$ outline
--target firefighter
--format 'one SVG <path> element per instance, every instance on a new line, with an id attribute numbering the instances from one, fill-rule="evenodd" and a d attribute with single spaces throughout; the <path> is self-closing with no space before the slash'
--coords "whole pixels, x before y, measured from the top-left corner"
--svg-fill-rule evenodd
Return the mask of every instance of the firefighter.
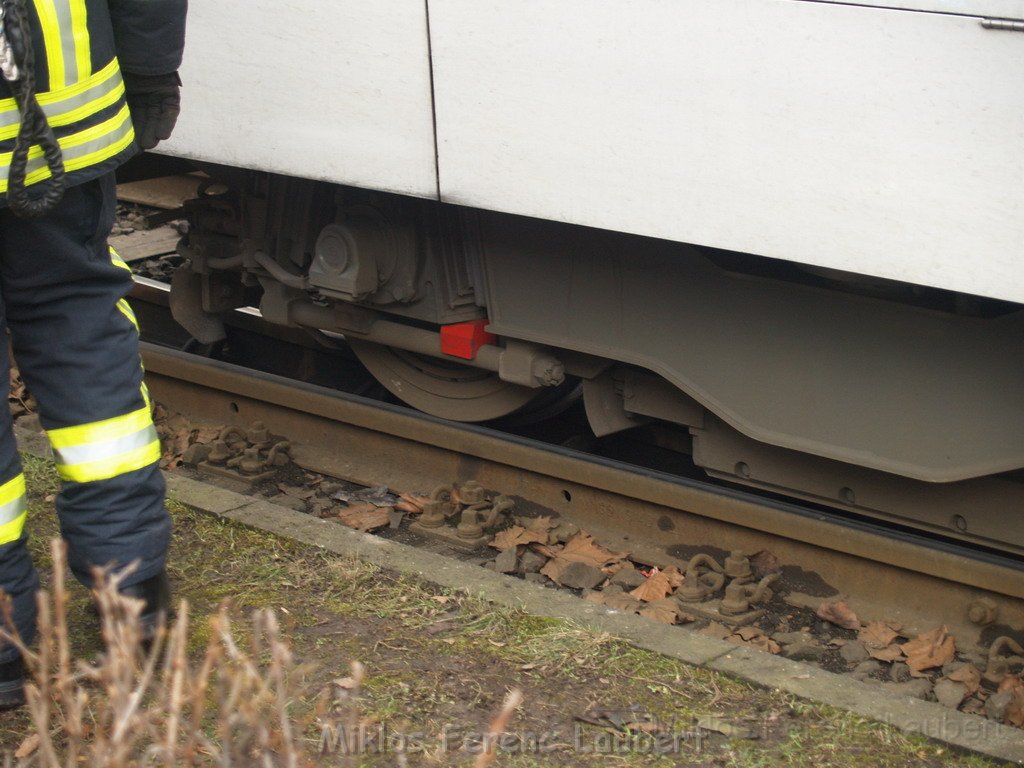
<path id="1" fill-rule="evenodd" d="M 138 565 L 125 580 L 123 592 L 144 600 L 143 629 L 150 633 L 171 599 L 164 564 L 171 530 L 158 463 L 160 451 L 140 362 L 136 319 L 125 299 L 132 285 L 130 268 L 106 245 L 116 209 L 114 169 L 138 151 L 169 137 L 180 108 L 178 70 L 182 54 L 187 0 L 2 0 L 5 51 L 0 51 L 6 82 L 0 83 L 0 319 L 6 325 L 21 375 L 38 402 L 38 416 L 51 444 L 62 487 L 55 503 L 73 574 L 88 586 L 92 567 Z M 35 632 L 35 596 L 39 580 L 25 545 L 25 484 L 7 409 L 0 418 L 0 585 L 11 601 L 14 622 L 23 639 L 30 642 Z M 0 709 L 24 703 L 23 663 L 15 648 L 0 647 Z M 7 382 L 7 346 L 0 343 L 0 375 Z"/>

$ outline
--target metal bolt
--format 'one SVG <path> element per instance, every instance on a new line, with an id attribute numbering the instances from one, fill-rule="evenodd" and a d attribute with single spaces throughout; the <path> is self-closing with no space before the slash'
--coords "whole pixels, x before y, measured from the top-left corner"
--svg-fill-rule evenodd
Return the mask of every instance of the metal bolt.
<path id="1" fill-rule="evenodd" d="M 468 506 L 479 504 L 485 502 L 485 490 L 477 481 L 471 480 L 463 484 L 459 490 L 459 497 L 462 503 Z"/>
<path id="2" fill-rule="evenodd" d="M 733 550 L 729 556 L 724 561 L 724 571 L 727 576 L 736 579 L 744 579 L 749 578 L 752 574 L 751 565 L 749 560 L 741 550 Z"/>
<path id="3" fill-rule="evenodd" d="M 225 440 L 216 440 L 213 444 L 210 452 L 206 460 L 211 464 L 223 464 L 232 458 L 233 454 Z"/>
<path id="4" fill-rule="evenodd" d="M 725 594 L 720 604 L 719 609 L 722 614 L 729 615 L 735 615 L 747 612 L 750 608 L 750 604 L 744 584 L 737 581 L 732 581 L 725 589 Z"/>
<path id="5" fill-rule="evenodd" d="M 974 624 L 981 626 L 985 626 L 995 622 L 998 615 L 998 608 L 993 600 L 987 598 L 980 598 L 972 602 L 968 608 L 968 618 Z"/>
<path id="6" fill-rule="evenodd" d="M 460 539 L 473 540 L 482 538 L 484 529 L 481 519 L 481 514 L 479 510 L 471 509 L 467 509 L 462 512 L 460 522 L 456 529 L 457 534 Z"/>
<path id="7" fill-rule="evenodd" d="M 247 433 L 246 437 L 249 443 L 253 445 L 262 445 L 268 442 L 270 438 L 269 431 L 266 426 L 262 421 L 254 421 Z"/>
<path id="8" fill-rule="evenodd" d="M 417 524 L 424 528 L 438 528 L 444 525 L 448 514 L 452 512 L 451 493 L 447 488 L 443 486 L 435 489 L 430 496 L 430 500 L 425 504 Z"/>
<path id="9" fill-rule="evenodd" d="M 685 575 L 685 579 L 683 585 L 676 591 L 676 596 L 680 601 L 687 602 L 701 602 L 707 597 L 709 590 L 700 580 L 700 575 L 696 568 L 688 568 Z"/>

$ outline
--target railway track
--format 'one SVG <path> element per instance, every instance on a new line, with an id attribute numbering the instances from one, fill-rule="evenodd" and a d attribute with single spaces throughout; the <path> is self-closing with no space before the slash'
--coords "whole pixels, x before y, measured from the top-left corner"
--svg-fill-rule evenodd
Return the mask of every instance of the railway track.
<path id="1" fill-rule="evenodd" d="M 977 549 L 866 521 L 856 520 L 714 484 L 668 474 L 481 427 L 448 423 L 398 406 L 146 343 L 143 355 L 153 396 L 192 419 L 244 427 L 258 419 L 292 440 L 294 460 L 305 469 L 366 485 L 429 489 L 443 482 L 476 480 L 486 488 L 516 497 L 524 508 L 546 509 L 587 529 L 608 547 L 627 550 L 644 563 L 682 568 L 698 551 L 720 556 L 737 549 L 750 553 L 769 550 L 784 564 L 788 589 L 811 600 L 834 596 L 846 598 L 864 618 L 901 622 L 905 627 L 925 629 L 942 622 L 957 636 L 958 647 L 986 648 L 998 635 L 1017 635 L 1024 625 L 1024 566 L 1014 554 Z M 165 287 L 142 279 L 133 300 L 145 326 L 167 343 L 179 344 L 165 310 Z M 237 321 L 251 332 L 281 334 L 281 329 L 262 328 L 258 316 L 241 315 Z"/>

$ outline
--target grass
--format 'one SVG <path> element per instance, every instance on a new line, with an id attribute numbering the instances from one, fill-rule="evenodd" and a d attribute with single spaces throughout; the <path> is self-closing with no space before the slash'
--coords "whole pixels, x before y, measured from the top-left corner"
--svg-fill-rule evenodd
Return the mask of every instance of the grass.
<path id="1" fill-rule="evenodd" d="M 307 695 L 292 703 L 296 718 L 313 719 L 317 693 L 347 673 L 350 660 L 359 659 L 368 667 L 358 706 L 365 721 L 421 735 L 423 746 L 432 755 L 465 765 L 470 757 L 457 751 L 440 755 L 437 737 L 446 726 L 481 731 L 512 687 L 522 688 L 526 700 L 508 727 L 518 734 L 547 734 L 551 751 L 500 755 L 498 765 L 520 768 L 562 765 L 666 766 L 670 765 L 763 766 L 963 766 L 981 768 L 995 764 L 980 757 L 956 754 L 939 744 L 845 712 L 769 691 L 671 659 L 568 623 L 491 605 L 478 599 L 189 510 L 171 501 L 168 506 L 176 527 L 168 566 L 177 597 L 188 597 L 194 618 L 187 648 L 194 657 L 207 643 L 210 629 L 202 617 L 215 612 L 223 600 L 230 599 L 237 632 L 254 609 L 274 608 L 299 661 L 317 667 L 304 682 Z M 713 734 L 698 751 L 689 743 L 674 755 L 651 755 L 643 742 L 610 754 L 587 755 L 574 752 L 577 735 L 583 743 L 612 744 L 614 729 L 580 724 L 577 715 L 623 711 L 632 707 L 681 730 L 692 729 L 695 718 L 714 714 L 751 727 L 760 738 L 742 739 Z M 58 485 L 50 463 L 26 455 L 33 556 L 44 574 L 51 563 L 45 542 L 58 531 L 50 497 Z M 101 650 L 85 589 L 73 588 L 70 612 L 75 656 L 89 660 Z M 23 738 L 28 719 L 20 713 L 0 715 L 0 748 L 11 749 Z M 395 754 L 365 755 L 364 765 L 395 765 Z M 307 745 L 315 746 L 320 732 L 312 725 L 304 733 Z"/>

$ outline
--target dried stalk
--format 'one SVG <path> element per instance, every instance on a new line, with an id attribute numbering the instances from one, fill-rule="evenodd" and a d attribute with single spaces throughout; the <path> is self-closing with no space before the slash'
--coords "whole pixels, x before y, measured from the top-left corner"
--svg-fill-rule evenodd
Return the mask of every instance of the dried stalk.
<path id="1" fill-rule="evenodd" d="M 291 715 L 291 702 L 302 697 L 294 682 L 302 676 L 273 611 L 256 611 L 245 652 L 233 638 L 229 608 L 225 603 L 210 620 L 210 638 L 197 666 L 188 659 L 189 605 L 183 601 L 170 628 L 161 625 L 147 653 L 142 651 L 141 601 L 122 596 L 118 589 L 131 570 L 95 571 L 93 596 L 99 608 L 104 651 L 93 663 L 73 662 L 67 617 L 69 602 L 65 581 L 66 553 L 61 541 L 51 543 L 54 567 L 51 592 L 38 593 L 38 641 L 34 649 L 25 646 L 12 624 L 10 601 L 0 592 L 0 610 L 7 626 L 0 628 L 0 641 L 12 643 L 23 656 L 30 679 L 26 686 L 27 706 L 38 741 L 35 753 L 24 758 L 4 757 L 3 768 L 73 768 L 84 764 L 116 768 L 211 765 L 277 768 L 304 768 L 317 762 L 301 743 L 302 724 Z M 360 744 L 359 692 L 367 670 L 358 662 L 351 662 L 351 677 L 334 700 L 348 744 Z M 497 741 L 523 697 L 513 689 L 492 722 L 476 767 L 492 766 L 497 756 Z M 322 695 L 316 708 L 321 724 L 328 724 L 332 699 Z M 408 756 L 401 752 L 395 756 L 399 767 L 408 764 Z M 360 758 L 350 752 L 343 757 L 347 765 Z"/>

